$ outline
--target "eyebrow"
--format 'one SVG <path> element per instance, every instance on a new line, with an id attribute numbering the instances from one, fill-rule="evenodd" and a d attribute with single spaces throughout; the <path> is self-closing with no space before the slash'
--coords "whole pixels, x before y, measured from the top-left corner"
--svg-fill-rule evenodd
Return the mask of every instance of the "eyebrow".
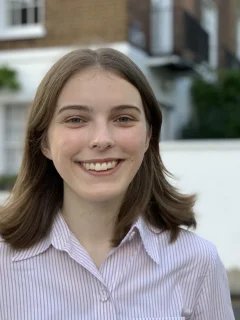
<path id="1" fill-rule="evenodd" d="M 82 111 L 90 113 L 93 111 L 93 108 L 88 106 L 82 105 L 67 105 L 62 107 L 61 107 L 58 112 L 58 114 L 59 114 L 67 110 L 75 110 Z M 113 106 L 111 111 L 123 111 L 128 109 L 132 109 L 136 111 L 141 114 L 141 110 L 139 107 L 132 105 L 124 105 L 126 104 L 122 105 Z"/>

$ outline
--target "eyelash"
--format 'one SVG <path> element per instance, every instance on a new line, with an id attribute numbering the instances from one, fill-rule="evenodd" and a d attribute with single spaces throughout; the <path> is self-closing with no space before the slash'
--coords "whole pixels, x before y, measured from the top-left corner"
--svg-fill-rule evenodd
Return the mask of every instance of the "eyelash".
<path id="1" fill-rule="evenodd" d="M 88 120 L 83 118 L 79 116 L 74 116 L 70 117 L 63 121 L 67 124 L 73 126 L 79 126 L 83 125 L 88 122 Z M 136 121 L 136 119 L 130 116 L 124 115 L 120 115 L 122 116 L 118 116 L 113 120 L 114 122 L 119 124 L 120 125 L 126 125 L 126 126 L 131 124 L 132 122 Z"/>
<path id="2" fill-rule="evenodd" d="M 87 121 L 85 120 L 80 117 L 75 116 L 70 118 L 69 118 L 65 120 L 66 123 L 75 124 L 85 123 Z M 80 121 L 75 121 L 75 120 L 79 120 Z"/>
<path id="3" fill-rule="evenodd" d="M 115 121 L 117 122 L 126 123 L 134 121 L 135 120 L 131 117 L 123 115 L 124 116 L 119 116 Z M 128 121 L 125 121 L 126 120 Z"/>

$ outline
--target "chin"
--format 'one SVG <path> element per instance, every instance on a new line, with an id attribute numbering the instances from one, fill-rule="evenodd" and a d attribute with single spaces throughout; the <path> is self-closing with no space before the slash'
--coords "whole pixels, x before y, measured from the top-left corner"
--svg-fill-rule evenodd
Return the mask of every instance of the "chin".
<path id="1" fill-rule="evenodd" d="M 114 191 L 109 192 L 109 189 L 107 193 L 105 190 L 103 190 L 101 191 L 91 192 L 91 194 L 87 194 L 81 197 L 85 198 L 87 201 L 95 203 L 98 202 L 105 202 L 118 201 L 123 199 L 125 193 L 113 192 Z"/>

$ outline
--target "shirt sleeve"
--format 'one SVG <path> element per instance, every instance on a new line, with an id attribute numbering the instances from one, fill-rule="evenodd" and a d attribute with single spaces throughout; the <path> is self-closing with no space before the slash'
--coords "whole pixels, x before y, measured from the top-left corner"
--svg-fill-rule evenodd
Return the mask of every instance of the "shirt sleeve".
<path id="1" fill-rule="evenodd" d="M 193 314 L 190 320 L 235 320 L 234 316 L 231 302 L 229 286 L 226 271 L 216 251 L 213 254 L 208 270 L 202 284 L 199 295 L 197 304 Z"/>

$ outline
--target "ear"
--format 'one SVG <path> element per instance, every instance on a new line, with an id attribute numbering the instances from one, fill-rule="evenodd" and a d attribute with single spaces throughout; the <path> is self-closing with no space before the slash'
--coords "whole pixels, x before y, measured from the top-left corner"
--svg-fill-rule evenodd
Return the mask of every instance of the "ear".
<path id="1" fill-rule="evenodd" d="M 150 125 L 147 131 L 146 139 L 145 146 L 145 152 L 146 152 L 149 146 L 150 140 L 151 140 L 152 132 L 152 128 Z"/>
<path id="2" fill-rule="evenodd" d="M 44 156 L 50 160 L 52 160 L 51 153 L 47 139 L 47 136 L 44 136 L 41 141 L 41 150 Z"/>

